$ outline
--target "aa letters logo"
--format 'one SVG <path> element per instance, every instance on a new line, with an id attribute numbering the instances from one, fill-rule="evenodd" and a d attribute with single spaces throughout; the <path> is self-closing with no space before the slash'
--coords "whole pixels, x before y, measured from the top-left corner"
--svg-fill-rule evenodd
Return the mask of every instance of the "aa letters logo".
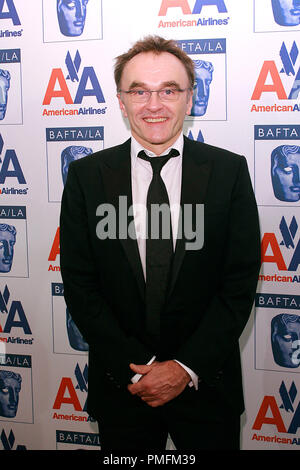
<path id="1" fill-rule="evenodd" d="M 0 133 L 0 185 L 6 185 L 9 181 L 11 184 L 12 180 L 17 185 L 22 186 L 20 188 L 13 186 L 0 186 L 0 195 L 12 195 L 16 196 L 21 195 L 27 195 L 28 191 L 27 183 L 17 154 L 14 149 L 5 148 L 5 144 L 2 136 Z"/>
<path id="2" fill-rule="evenodd" d="M 102 0 L 75 0 L 71 1 L 61 0 L 57 0 L 53 1 L 43 0 L 43 32 L 44 42 L 69 42 L 89 40 L 99 40 L 103 38 L 103 27 Z"/>
<path id="3" fill-rule="evenodd" d="M 11 297 L 11 293 L 7 285 L 5 285 L 4 289 L 0 291 L 0 340 L 8 345 L 8 344 L 21 345 L 32 345 L 34 340 L 33 340 L 31 328 L 26 314 L 21 301 L 12 299 Z M 6 336 L 12 333 L 16 333 L 21 335 L 24 337 Z"/>
<path id="4" fill-rule="evenodd" d="M 23 124 L 22 96 L 22 84 L 21 61 L 21 53 L 20 49 L 0 49 L 0 125 L 13 124 Z"/>
<path id="5" fill-rule="evenodd" d="M 262 432 L 265 434 L 253 433 L 252 440 L 277 444 L 300 445 L 300 439 L 295 436 L 300 426 L 300 405 L 298 391 L 294 381 L 290 385 L 282 380 L 277 396 L 272 395 L 264 396 L 252 428 L 253 430 Z"/>
<path id="6" fill-rule="evenodd" d="M 292 207 L 300 205 L 300 125 L 256 125 L 254 128 L 255 150 L 255 191 L 258 205 L 263 206 L 279 206 Z"/>
<path id="7" fill-rule="evenodd" d="M 275 282 L 296 283 L 300 283 L 300 275 L 297 273 L 300 262 L 300 249 L 299 226 L 296 218 L 293 214 L 289 216 L 282 216 L 278 225 L 274 227 L 274 231 L 270 232 L 263 232 L 263 236 L 261 246 L 261 250 L 262 270 L 259 279 L 265 282 Z M 271 220 L 270 214 L 266 220 Z M 273 216 L 273 220 L 279 220 Z"/>
<path id="8" fill-rule="evenodd" d="M 293 112 L 300 111 L 300 103 L 295 103 L 295 100 L 299 99 L 300 87 L 300 60 L 299 49 L 296 41 L 289 43 L 284 41 L 279 48 L 276 60 L 265 60 L 259 73 L 258 78 L 253 91 L 251 101 L 261 101 L 263 105 L 251 104 L 251 112 Z M 276 100 L 272 104 L 271 100 Z"/>
<path id="9" fill-rule="evenodd" d="M 158 28 L 174 28 L 218 26 L 228 26 L 230 18 L 228 15 L 228 11 L 225 0 L 162 0 L 161 3 L 158 15 L 160 17 L 166 17 L 166 20 L 160 19 L 158 26 Z"/>
<path id="10" fill-rule="evenodd" d="M 257 293 L 255 301 L 255 368 L 262 370 L 280 371 L 284 370 L 290 373 L 300 373 L 300 367 L 300 295 L 283 294 Z"/>
<path id="11" fill-rule="evenodd" d="M 282 31 L 280 32 L 296 31 L 300 30 L 300 4 L 299 0 L 254 0 L 254 32 L 269 32 Z"/>
<path id="12" fill-rule="evenodd" d="M 60 411 L 54 411 L 52 418 L 59 420 L 78 421 L 82 422 L 93 421 L 93 419 L 86 415 L 86 406 L 88 387 L 88 365 L 85 363 L 83 367 L 77 363 L 74 370 L 74 377 L 62 377 L 58 389 L 52 409 Z M 62 414 L 63 411 L 72 412 L 71 414 Z"/>
<path id="13" fill-rule="evenodd" d="M 83 66 L 82 62 L 82 58 L 78 50 L 72 56 L 69 50 L 65 57 L 65 67 L 64 71 L 60 68 L 54 68 L 51 73 L 43 100 L 43 106 L 56 105 L 72 105 L 72 107 L 57 109 L 52 109 L 44 108 L 42 116 L 67 116 L 82 115 L 105 114 L 108 107 L 94 108 L 95 105 L 105 103 L 105 98 L 97 75 L 93 66 Z M 83 104 L 88 105 L 83 107 L 75 106 Z"/>
<path id="14" fill-rule="evenodd" d="M 178 40 L 177 45 L 190 56 L 194 63 L 196 77 L 193 92 L 193 105 L 191 111 L 191 115 L 186 117 L 186 120 L 217 121 L 227 120 L 227 85 L 226 80 L 227 72 L 226 49 L 226 39 L 222 38 L 218 39 L 204 39 Z"/>
<path id="15" fill-rule="evenodd" d="M 13 38 L 22 36 L 24 29 L 18 28 L 21 24 L 18 5 L 17 4 L 17 0 L 0 0 L 0 38 Z"/>

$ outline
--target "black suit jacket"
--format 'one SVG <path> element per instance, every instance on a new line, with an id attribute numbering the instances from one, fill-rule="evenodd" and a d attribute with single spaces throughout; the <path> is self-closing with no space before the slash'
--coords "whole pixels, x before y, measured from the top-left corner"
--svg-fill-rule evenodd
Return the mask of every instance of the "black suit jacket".
<path id="1" fill-rule="evenodd" d="M 130 140 L 121 145 L 101 151 L 70 164 L 62 201 L 60 228 L 61 268 L 66 302 L 73 319 L 89 345 L 88 411 L 93 416 L 119 412 L 131 404 L 127 387 L 133 374 L 129 367 L 129 363 L 146 364 L 155 353 L 160 360 L 177 359 L 197 373 L 201 381 L 198 392 L 187 387 L 183 394 L 169 405 L 193 402 L 193 410 L 199 409 L 201 415 L 215 417 L 241 413 L 244 409 L 239 347 L 238 341 L 249 317 L 255 293 L 260 263 L 260 241 L 257 209 L 245 158 L 224 150 L 184 138 L 181 204 L 204 204 L 204 247 L 199 251 L 185 250 L 185 239 L 177 240 L 171 280 L 166 307 L 161 316 L 161 346 L 158 352 L 145 332 L 144 279 L 136 241 L 132 239 L 99 239 L 95 233 L 100 217 L 95 214 L 100 204 L 108 203 L 118 209 L 119 196 L 128 196 L 128 207 L 132 204 L 130 153 Z"/>

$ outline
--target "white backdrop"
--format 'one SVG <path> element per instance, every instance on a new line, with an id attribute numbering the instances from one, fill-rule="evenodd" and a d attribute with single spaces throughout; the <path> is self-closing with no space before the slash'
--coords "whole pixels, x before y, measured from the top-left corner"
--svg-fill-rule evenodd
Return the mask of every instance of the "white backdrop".
<path id="1" fill-rule="evenodd" d="M 97 450 L 101 441 L 97 427 L 85 411 L 87 392 L 87 354 L 83 346 L 74 345 L 68 336 L 67 317 L 59 266 L 59 214 L 62 189 L 61 152 L 70 146 L 83 147 L 88 152 L 112 146 L 129 138 L 129 129 L 118 108 L 113 77 L 114 58 L 147 34 L 157 34 L 173 39 L 196 60 L 211 62 L 214 67 L 207 110 L 204 115 L 186 118 L 185 135 L 246 155 L 259 207 L 263 244 L 263 261 L 255 308 L 241 340 L 246 408 L 243 418 L 242 449 L 262 449 L 297 450 L 300 443 L 299 321 L 300 315 L 299 284 L 300 280 L 299 205 L 296 176 L 299 166 L 300 153 L 297 149 L 292 163 L 286 163 L 285 175 L 294 172 L 294 201 L 276 198 L 272 176 L 271 152 L 279 146 L 299 146 L 299 97 L 300 62 L 299 11 L 294 7 L 294 24 L 278 25 L 273 14 L 271 0 L 129 0 L 91 0 L 87 3 L 85 25 L 80 36 L 66 36 L 60 31 L 55 0 L 0 0 L 0 96 L 4 96 L 7 84 L 1 75 L 1 69 L 10 73 L 6 114 L 1 116 L 1 107 L 6 99 L 0 97 L 0 223 L 15 227 L 15 236 L 6 228 L 1 229 L 0 291 L 0 449 L 84 449 Z M 284 331 L 272 336 L 272 318 L 292 319 Z M 293 0 L 279 0 L 272 3 L 279 8 L 286 4 L 287 11 L 292 10 Z M 280 349 L 275 356 L 272 349 L 272 338 Z"/>

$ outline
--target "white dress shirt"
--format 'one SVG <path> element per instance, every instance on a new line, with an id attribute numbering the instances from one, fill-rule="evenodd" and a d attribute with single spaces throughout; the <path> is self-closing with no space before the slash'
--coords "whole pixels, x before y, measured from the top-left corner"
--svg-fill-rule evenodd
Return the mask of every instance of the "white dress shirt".
<path id="1" fill-rule="evenodd" d="M 131 141 L 131 169 L 132 191 L 133 210 L 138 247 L 145 280 L 146 280 L 146 239 L 145 235 L 146 227 L 146 205 L 148 189 L 153 175 L 151 164 L 137 156 L 140 151 L 144 150 L 147 155 L 152 158 L 157 157 L 154 153 L 144 148 L 132 136 Z M 175 143 L 162 154 L 166 155 L 173 148 L 179 151 L 180 155 L 170 159 L 163 167 L 161 171 L 161 176 L 167 189 L 171 212 L 171 219 L 174 251 L 175 251 L 176 239 L 180 209 L 181 187 L 182 168 L 183 138 L 182 132 Z M 188 367 L 177 361 L 189 374 L 191 378 L 189 385 L 198 388 L 198 376 Z M 137 374 L 132 378 L 132 382 L 137 382 L 142 375 Z M 148 363 L 149 365 L 155 360 L 154 356 Z"/>

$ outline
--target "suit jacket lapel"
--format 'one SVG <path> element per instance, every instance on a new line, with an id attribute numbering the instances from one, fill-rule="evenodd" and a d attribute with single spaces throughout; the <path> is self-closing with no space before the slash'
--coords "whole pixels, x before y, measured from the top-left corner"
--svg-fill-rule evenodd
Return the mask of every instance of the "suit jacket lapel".
<path id="1" fill-rule="evenodd" d="M 132 205 L 131 163 L 130 154 L 130 138 L 111 154 L 104 162 L 100 162 L 102 176 L 108 203 L 112 204 L 116 210 L 117 232 L 117 236 L 122 245 L 137 281 L 140 293 L 143 299 L 145 295 L 145 282 L 137 243 L 136 239 L 128 236 L 128 231 L 124 238 L 119 237 L 119 233 L 120 209 L 119 205 L 120 201 L 119 197 L 122 196 L 123 201 L 126 205 L 128 215 L 128 210 Z M 134 230 L 134 223 L 133 216 L 126 217 L 122 210 L 122 219 L 127 228 L 129 223 Z"/>
<path id="2" fill-rule="evenodd" d="M 127 211 L 132 204 L 131 166 L 130 153 L 130 138 L 109 155 L 104 161 L 100 161 L 101 172 L 107 198 L 107 202 L 113 205 L 116 209 L 117 225 L 118 227 L 119 213 L 119 196 L 125 196 L 127 201 Z M 199 151 L 199 144 L 186 138 L 185 137 L 183 154 L 182 171 L 181 206 L 188 204 L 194 205 L 204 203 L 211 169 L 211 162 L 206 159 L 203 147 L 203 155 Z M 139 290 L 143 300 L 145 297 L 145 282 L 137 242 L 134 238 L 128 236 L 119 240 L 122 245 L 135 276 L 138 284 Z M 173 263 L 169 292 L 169 296 L 171 295 L 183 261 L 185 253 L 185 245 L 187 241 L 183 230 L 182 237 L 177 239 Z M 129 216 L 127 220 L 134 227 L 133 216 Z M 193 227 L 195 227 L 195 221 L 193 220 Z"/>
<path id="3" fill-rule="evenodd" d="M 194 206 L 197 204 L 204 204 L 211 168 L 211 162 L 207 160 L 203 150 L 203 155 L 199 150 L 199 144 L 184 137 L 184 143 L 182 169 L 181 205 L 183 209 L 185 204 L 190 204 Z M 188 240 L 186 238 L 183 229 L 181 238 L 177 238 L 172 270 L 169 292 L 169 296 L 171 295 L 185 255 L 185 245 Z M 192 227 L 196 226 L 195 220 L 192 220 Z M 184 211 L 181 212 L 184 216 Z"/>

